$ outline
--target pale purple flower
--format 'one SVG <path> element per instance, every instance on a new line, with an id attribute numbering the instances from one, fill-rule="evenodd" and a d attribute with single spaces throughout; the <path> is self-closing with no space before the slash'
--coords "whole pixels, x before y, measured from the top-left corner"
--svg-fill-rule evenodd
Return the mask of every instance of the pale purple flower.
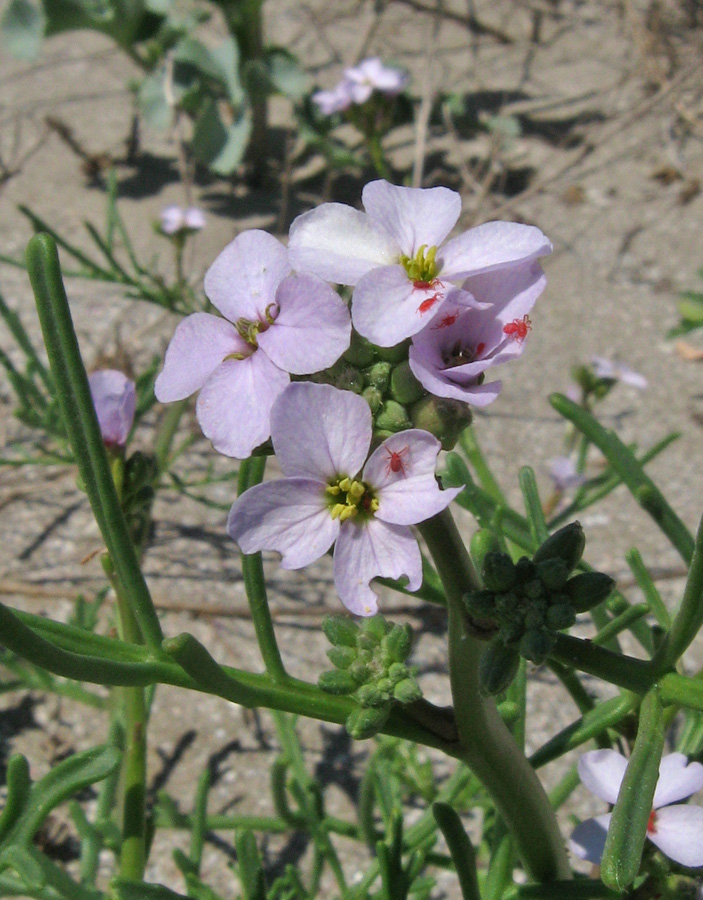
<path id="1" fill-rule="evenodd" d="M 580 486 L 586 482 L 586 476 L 576 470 L 576 466 L 572 457 L 568 456 L 559 456 L 550 461 L 548 472 L 549 476 L 553 483 L 555 491 L 562 493 L 572 488 Z"/>
<path id="2" fill-rule="evenodd" d="M 632 370 L 625 365 L 616 360 L 612 360 L 601 357 L 594 357 L 591 361 L 596 377 L 606 380 L 618 381 L 644 390 L 648 385 L 646 378 L 642 375 Z"/>
<path id="3" fill-rule="evenodd" d="M 671 806 L 703 789 L 703 765 L 697 762 L 688 763 L 687 757 L 680 753 L 673 753 L 662 758 L 646 836 L 669 858 L 687 867 L 703 867 L 703 807 L 680 804 Z M 608 803 L 615 804 L 627 765 L 627 758 L 613 750 L 604 749 L 587 752 L 579 758 L 578 769 L 580 780 L 593 794 Z M 601 860 L 611 816 L 607 814 L 582 822 L 574 831 L 569 842 L 572 852 L 580 858 L 598 864 Z"/>
<path id="4" fill-rule="evenodd" d="M 286 249 L 273 237 L 261 230 L 244 231 L 222 251 L 205 275 L 205 292 L 224 318 L 206 313 L 195 313 L 181 321 L 165 354 L 164 368 L 156 380 L 155 393 L 161 403 L 183 399 L 200 390 L 195 412 L 202 430 L 220 453 L 243 459 L 270 436 L 270 413 L 274 400 L 290 381 L 289 375 L 311 374 L 332 365 L 349 346 L 351 328 L 347 306 L 329 286 L 313 275 L 292 275 Z"/>
<path id="5" fill-rule="evenodd" d="M 92 399 L 104 443 L 109 446 L 124 446 L 132 426 L 136 407 L 136 384 L 121 371 L 105 369 L 93 372 L 88 379 Z"/>
<path id="6" fill-rule="evenodd" d="M 300 569 L 320 557 L 334 544 L 334 585 L 344 605 L 356 615 L 369 616 L 377 611 L 377 595 L 369 586 L 373 577 L 408 578 L 408 590 L 415 591 L 422 585 L 422 561 L 417 542 L 408 526 L 423 521 L 446 508 L 461 488 L 440 491 L 434 475 L 440 444 L 430 433 L 416 429 L 400 432 L 386 439 L 366 460 L 373 432 L 370 406 L 357 394 L 321 384 L 299 382 L 290 384 L 276 401 L 271 412 L 272 442 L 285 478 L 257 485 L 240 496 L 230 511 L 227 530 L 245 554 L 271 549 L 280 553 L 283 569 Z"/>
<path id="7" fill-rule="evenodd" d="M 501 388 L 501 381 L 483 383 L 483 378 L 490 367 L 515 359 L 521 355 L 531 324 L 528 314 L 545 285 L 546 279 L 538 263 L 533 261 L 473 276 L 464 282 L 464 290 L 456 290 L 450 294 L 440 313 L 419 333 L 413 337 L 409 353 L 409 362 L 413 373 L 427 391 L 436 396 L 456 399 L 478 406 L 484 406 L 496 399 Z"/>
<path id="8" fill-rule="evenodd" d="M 341 80 L 333 89 L 318 91 L 312 95 L 312 100 L 319 108 L 324 115 L 329 115 L 346 110 L 354 102 L 352 97 L 351 84 L 346 80 Z"/>
<path id="9" fill-rule="evenodd" d="M 352 100 L 356 104 L 361 104 L 367 101 L 374 90 L 392 96 L 402 91 L 408 80 L 408 74 L 398 69 L 384 66 L 380 58 L 374 57 L 362 60 L 357 66 L 346 69 L 344 73 L 346 84 Z"/>
<path id="10" fill-rule="evenodd" d="M 295 269 L 312 272 L 330 282 L 353 285 L 352 318 L 356 330 L 373 343 L 382 346 L 392 346 L 422 330 L 440 311 L 447 296 L 456 289 L 454 284 L 470 277 L 524 265 L 532 268 L 535 258 L 551 252 L 551 244 L 538 228 L 509 222 L 490 222 L 471 229 L 444 243 L 459 217 L 461 206 L 460 194 L 443 187 L 420 189 L 395 186 L 379 179 L 366 185 L 362 194 L 365 214 L 341 203 L 326 203 L 296 218 L 291 226 L 289 246 L 290 258 Z"/>
<path id="11" fill-rule="evenodd" d="M 197 231 L 202 229 L 206 223 L 204 211 L 196 207 L 192 207 L 184 209 L 175 204 L 171 204 L 163 209 L 160 214 L 160 226 L 163 233 L 169 236 L 185 231 Z"/>

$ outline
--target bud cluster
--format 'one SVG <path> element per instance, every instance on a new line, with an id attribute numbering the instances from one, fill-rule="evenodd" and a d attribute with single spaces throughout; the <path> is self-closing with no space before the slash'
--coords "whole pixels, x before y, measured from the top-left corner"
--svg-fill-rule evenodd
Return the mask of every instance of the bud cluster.
<path id="1" fill-rule="evenodd" d="M 312 379 L 329 383 L 341 390 L 350 390 L 364 397 L 372 411 L 374 427 L 374 443 L 378 444 L 394 433 L 413 428 L 425 429 L 439 439 L 444 449 L 452 449 L 462 430 L 471 422 L 470 405 L 455 400 L 429 395 L 412 372 L 408 361 L 409 339 L 391 348 L 377 347 L 353 330 L 350 348 L 334 366 Z"/>
<path id="2" fill-rule="evenodd" d="M 151 509 L 155 495 L 154 484 L 158 474 L 158 468 L 155 458 L 140 451 L 135 451 L 125 462 L 121 501 L 122 507 L 133 541 L 137 547 L 143 546 L 148 538 L 151 525 Z"/>
<path id="3" fill-rule="evenodd" d="M 405 664 L 412 647 L 412 632 L 409 625 L 390 624 L 381 614 L 363 620 L 360 626 L 346 617 L 326 617 L 322 624 L 323 631 L 333 646 L 326 652 L 335 669 L 322 674 L 318 681 L 320 688 L 332 694 L 351 696 L 359 706 L 348 716 L 346 727 L 350 735 L 357 740 L 371 737 L 383 727 L 394 703 L 408 704 L 421 699 L 421 691 L 415 679 L 416 670 Z"/>
<path id="4" fill-rule="evenodd" d="M 520 656 L 539 664 L 545 660 L 554 645 L 556 633 L 573 626 L 577 614 L 585 612 L 605 600 L 612 590 L 614 582 L 609 576 L 598 572 L 586 572 L 570 577 L 584 551 L 585 539 L 580 523 L 575 522 L 554 533 L 537 550 L 532 560 L 524 556 L 515 564 L 507 554 L 495 551 L 487 553 L 483 560 L 482 575 L 485 589 L 467 594 L 463 599 L 469 615 L 484 622 L 490 620 L 497 626 L 492 641 L 482 657 L 480 676 L 483 690 L 488 694 L 500 693 L 509 685 L 517 671 Z"/>

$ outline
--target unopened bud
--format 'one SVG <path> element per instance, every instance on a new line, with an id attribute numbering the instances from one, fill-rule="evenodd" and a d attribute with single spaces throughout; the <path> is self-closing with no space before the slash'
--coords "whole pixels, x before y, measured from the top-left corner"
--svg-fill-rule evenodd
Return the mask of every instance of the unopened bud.
<path id="1" fill-rule="evenodd" d="M 487 554 L 496 552 L 500 552 L 500 543 L 494 531 L 489 528 L 482 528 L 475 532 L 471 539 L 470 546 L 470 554 L 476 568 L 480 571 L 483 566 L 483 562 Z M 454 454 L 448 454 L 447 461 L 456 455 Z"/>
<path id="2" fill-rule="evenodd" d="M 425 390 L 410 369 L 409 363 L 405 360 L 394 367 L 391 374 L 390 385 L 390 391 L 393 398 L 402 404 L 408 405 L 417 401 L 425 394 Z"/>
<path id="3" fill-rule="evenodd" d="M 516 649 L 506 646 L 499 640 L 494 640 L 488 646 L 481 657 L 479 665 L 479 677 L 481 692 L 486 695 L 497 695 L 507 689 L 517 673 L 520 657 Z"/>
<path id="4" fill-rule="evenodd" d="M 358 688 L 356 692 L 355 697 L 360 706 L 367 708 L 372 707 L 377 707 L 388 701 L 388 698 L 383 691 L 376 685 L 367 683 Z"/>
<path id="5" fill-rule="evenodd" d="M 537 664 L 543 663 L 552 648 L 554 641 L 554 636 L 549 632 L 542 628 L 534 628 L 527 630 L 521 639 L 519 649 L 520 655 Z"/>
<path id="6" fill-rule="evenodd" d="M 380 643 L 381 639 L 389 632 L 390 626 L 382 615 L 374 615 L 363 620 L 361 624 L 361 629 L 365 635 L 371 636 L 376 644 Z"/>
<path id="7" fill-rule="evenodd" d="M 367 386 L 374 387 L 382 394 L 386 393 L 388 386 L 392 367 L 390 362 L 380 361 L 374 364 L 365 370 L 364 375 Z"/>
<path id="8" fill-rule="evenodd" d="M 604 573 L 596 572 L 586 572 L 575 576 L 566 583 L 564 591 L 568 596 L 572 606 L 576 613 L 586 612 L 605 600 L 612 591 L 615 584 L 614 580 Z"/>
<path id="9" fill-rule="evenodd" d="M 358 368 L 364 368 L 369 366 L 375 361 L 376 354 L 372 344 L 352 329 L 352 335 L 349 349 L 343 354 L 343 359 Z"/>
<path id="10" fill-rule="evenodd" d="M 384 402 L 374 418 L 374 422 L 375 428 L 390 431 L 394 433 L 412 428 L 412 423 L 409 418 L 405 407 L 395 400 L 389 399 Z"/>
<path id="11" fill-rule="evenodd" d="M 337 695 L 344 695 L 352 693 L 357 689 L 358 685 L 347 671 L 336 669 L 334 670 L 325 672 L 320 675 L 318 681 L 318 686 L 325 692 Z"/>
<path id="12" fill-rule="evenodd" d="M 451 450 L 455 444 L 461 432 L 471 421 L 472 416 L 470 408 L 467 404 L 447 398 L 439 398 L 428 395 L 413 405 L 410 410 L 410 417 L 414 427 L 428 431 L 440 440 L 443 449 Z"/>
<path id="13" fill-rule="evenodd" d="M 420 688 L 414 678 L 406 678 L 394 686 L 393 693 L 394 699 L 404 705 L 415 702 L 421 699 L 422 693 Z"/>
<path id="14" fill-rule="evenodd" d="M 490 618 L 495 617 L 496 609 L 496 602 L 494 592 L 485 590 L 472 592 L 463 595 L 462 600 L 469 614 L 473 616 Z"/>
<path id="15" fill-rule="evenodd" d="M 327 650 L 327 656 L 335 667 L 339 669 L 347 669 L 354 662 L 357 657 L 356 651 L 353 648 L 345 646 L 335 646 Z"/>
<path id="16" fill-rule="evenodd" d="M 375 708 L 366 708 L 360 707 L 354 710 L 348 717 L 346 721 L 346 728 L 351 737 L 357 740 L 367 739 L 374 736 L 383 727 L 389 716 L 392 704 L 389 703 L 383 706 Z"/>
<path id="17" fill-rule="evenodd" d="M 560 529 L 549 537 L 538 549 L 534 555 L 533 560 L 536 564 L 548 559 L 559 558 L 563 560 L 569 571 L 573 570 L 581 558 L 585 547 L 585 536 L 579 522 L 574 522 Z"/>
<path id="18" fill-rule="evenodd" d="M 574 624 L 576 615 L 575 611 L 572 605 L 568 604 L 558 604 L 550 607 L 546 612 L 545 621 L 548 628 L 553 631 L 559 631 L 569 628 Z"/>
<path id="19" fill-rule="evenodd" d="M 410 344 L 410 340 L 405 340 L 399 344 L 389 347 L 376 347 L 375 350 L 379 359 L 393 363 L 398 363 L 408 358 L 408 353 Z"/>
<path id="20" fill-rule="evenodd" d="M 412 645 L 412 629 L 409 624 L 401 625 L 395 624 L 386 639 L 386 646 L 391 659 L 395 662 L 400 663 L 404 663 L 410 653 Z"/>
<path id="21" fill-rule="evenodd" d="M 357 639 L 359 632 L 358 626 L 349 618 L 338 616 L 324 616 L 322 623 L 322 629 L 328 640 L 335 646 L 345 646 L 355 648 L 357 644 Z"/>
<path id="22" fill-rule="evenodd" d="M 501 593 L 511 590 L 516 582 L 516 576 L 515 567 L 510 556 L 501 552 L 490 552 L 483 558 L 482 575 L 485 587 L 489 590 Z"/>
<path id="23" fill-rule="evenodd" d="M 375 414 L 379 409 L 383 400 L 383 396 L 379 390 L 374 387 L 367 387 L 362 392 L 362 396 L 368 404 L 373 414 Z"/>
<path id="24" fill-rule="evenodd" d="M 545 559 L 537 564 L 538 577 L 544 586 L 549 591 L 561 590 L 567 581 L 570 571 L 565 561 L 558 557 L 550 559 Z"/>

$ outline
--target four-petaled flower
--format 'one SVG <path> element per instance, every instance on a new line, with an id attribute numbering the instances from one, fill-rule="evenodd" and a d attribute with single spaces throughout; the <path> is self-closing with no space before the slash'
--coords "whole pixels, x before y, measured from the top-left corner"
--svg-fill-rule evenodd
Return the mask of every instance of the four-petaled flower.
<path id="1" fill-rule="evenodd" d="M 326 203 L 298 217 L 291 225 L 289 250 L 293 268 L 314 273 L 330 282 L 353 285 L 352 318 L 355 328 L 363 337 L 380 346 L 392 346 L 419 332 L 440 312 L 447 297 L 456 290 L 454 283 L 487 273 L 529 264 L 551 251 L 551 243 L 537 227 L 507 222 L 490 222 L 471 229 L 443 244 L 459 217 L 461 206 L 460 194 L 443 187 L 417 189 L 397 186 L 378 180 L 366 185 L 362 193 L 363 213 L 341 203 Z"/>
<path id="2" fill-rule="evenodd" d="M 291 383 L 275 402 L 270 416 L 273 447 L 285 478 L 257 485 L 244 493 L 233 505 L 228 520 L 228 532 L 244 553 L 273 549 L 281 554 L 283 569 L 303 568 L 324 554 L 334 542 L 334 582 L 344 606 L 357 615 L 369 616 L 377 611 L 377 597 L 369 584 L 374 577 L 408 578 L 408 590 L 417 590 L 422 582 L 422 562 L 418 544 L 409 527 L 445 509 L 460 489 L 439 490 L 434 473 L 440 443 L 429 433 L 414 429 L 398 433 L 386 439 L 367 459 L 372 433 L 371 410 L 363 398 L 351 392 L 309 382 Z"/>
<path id="3" fill-rule="evenodd" d="M 431 323 L 413 338 L 409 353 L 409 362 L 413 373 L 427 391 L 436 396 L 456 399 L 477 406 L 484 406 L 496 399 L 501 388 L 500 380 L 483 384 L 484 373 L 492 366 L 512 360 L 521 355 L 531 325 L 528 314 L 547 282 L 539 264 L 533 260 L 468 278 L 464 283 L 462 290 L 455 290 Z"/>
<path id="4" fill-rule="evenodd" d="M 345 69 L 343 78 L 333 89 L 325 91 L 318 91 L 311 97 L 323 114 L 328 115 L 345 110 L 354 104 L 359 105 L 368 101 L 374 90 L 389 96 L 393 96 L 403 90 L 408 80 L 408 74 L 398 69 L 384 66 L 379 57 L 363 59 L 357 66 Z"/>
<path id="5" fill-rule="evenodd" d="M 671 806 L 703 788 L 703 765 L 697 762 L 689 763 L 686 756 L 680 753 L 674 753 L 663 757 L 660 764 L 659 776 L 647 829 L 647 837 L 669 858 L 687 867 L 703 867 L 703 807 L 680 804 Z M 582 783 L 596 796 L 612 805 L 616 802 L 627 765 L 627 758 L 613 750 L 604 749 L 586 752 L 579 758 L 578 771 Z M 611 816 L 607 814 L 582 822 L 571 835 L 570 848 L 579 858 L 598 864 L 601 860 Z"/>
<path id="6" fill-rule="evenodd" d="M 256 229 L 242 233 L 223 250 L 205 275 L 205 292 L 225 318 L 206 313 L 195 313 L 180 322 L 166 352 L 163 369 L 155 383 L 156 398 L 163 402 L 181 400 L 200 390 L 195 413 L 203 431 L 221 454 L 244 459 L 270 436 L 270 413 L 273 402 L 290 381 L 290 375 L 312 374 L 332 365 L 349 346 L 351 329 L 347 306 L 329 286 L 313 275 L 292 275 L 286 249 L 272 236 Z"/>
<path id="7" fill-rule="evenodd" d="M 124 447 L 133 423 L 136 406 L 136 384 L 121 371 L 107 369 L 94 371 L 89 377 L 89 385 L 94 406 L 104 443 L 108 446 Z"/>
<path id="8" fill-rule="evenodd" d="M 175 204 L 171 204 L 163 209 L 160 214 L 160 226 L 163 233 L 169 236 L 182 232 L 192 231 L 193 232 L 201 230 L 206 225 L 205 215 L 202 210 L 196 207 L 192 207 L 184 209 Z"/>
<path id="9" fill-rule="evenodd" d="M 644 390 L 648 385 L 647 379 L 642 375 L 634 371 L 619 361 L 600 357 L 593 357 L 591 362 L 596 377 L 604 380 L 617 382 L 618 381 Z"/>

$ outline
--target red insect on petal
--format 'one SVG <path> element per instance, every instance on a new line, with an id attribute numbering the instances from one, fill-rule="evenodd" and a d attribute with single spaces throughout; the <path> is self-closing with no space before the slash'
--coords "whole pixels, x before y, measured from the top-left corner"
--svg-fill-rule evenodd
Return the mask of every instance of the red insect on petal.
<path id="1" fill-rule="evenodd" d="M 405 469 L 406 463 L 403 458 L 408 453 L 410 448 L 407 446 L 398 451 L 392 451 L 386 448 L 388 463 L 386 467 L 386 474 L 396 473 L 400 472 L 406 478 L 406 473 Z"/>
<path id="2" fill-rule="evenodd" d="M 442 329 L 448 327 L 452 325 L 456 322 L 460 314 L 458 310 L 457 312 L 448 314 L 442 318 L 440 322 L 431 328 L 433 330 L 437 330 Z"/>
<path id="3" fill-rule="evenodd" d="M 532 323 L 527 314 L 521 319 L 517 318 L 503 327 L 503 332 L 514 340 L 523 341 L 532 327 Z"/>

